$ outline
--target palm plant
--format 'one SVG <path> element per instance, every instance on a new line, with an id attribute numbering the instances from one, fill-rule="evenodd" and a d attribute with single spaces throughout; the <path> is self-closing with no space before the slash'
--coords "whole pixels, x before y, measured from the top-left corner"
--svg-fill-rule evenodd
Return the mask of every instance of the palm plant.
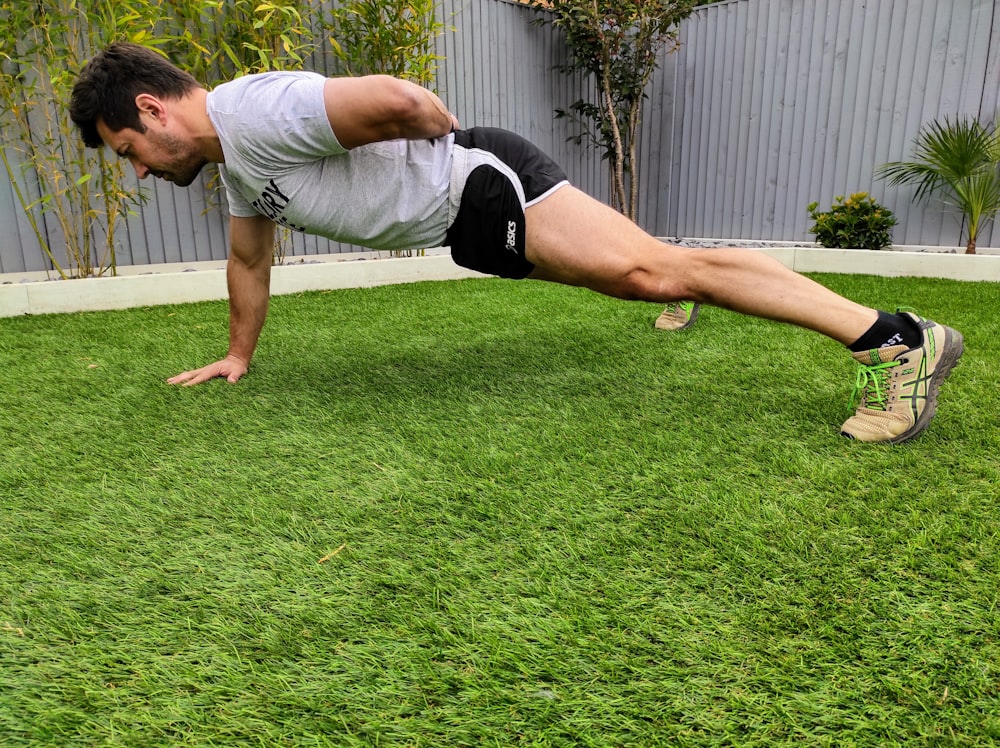
<path id="1" fill-rule="evenodd" d="M 940 194 L 945 203 L 958 208 L 964 216 L 968 233 L 966 253 L 975 254 L 977 240 L 981 230 L 1000 210 L 1000 134 L 996 125 L 986 125 L 972 118 L 958 118 L 953 122 L 947 116 L 924 127 L 914 141 L 914 160 L 886 163 L 876 170 L 876 176 L 889 179 L 889 184 L 917 184 L 917 189 L 913 197 L 914 202 L 929 198 L 933 194 Z"/>

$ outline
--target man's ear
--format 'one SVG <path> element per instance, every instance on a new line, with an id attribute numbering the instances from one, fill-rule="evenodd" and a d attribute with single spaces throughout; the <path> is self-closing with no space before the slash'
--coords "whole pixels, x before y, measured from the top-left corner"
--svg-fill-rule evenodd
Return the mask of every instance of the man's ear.
<path id="1" fill-rule="evenodd" d="M 161 123 L 165 123 L 166 110 L 161 100 L 151 94 L 141 93 L 136 96 L 135 103 L 139 113 L 140 119 L 144 115 L 152 118 Z"/>

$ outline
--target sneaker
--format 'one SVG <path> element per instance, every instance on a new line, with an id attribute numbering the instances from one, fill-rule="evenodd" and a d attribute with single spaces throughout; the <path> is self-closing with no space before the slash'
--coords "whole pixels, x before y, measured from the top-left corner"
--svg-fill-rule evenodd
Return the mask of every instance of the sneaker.
<path id="1" fill-rule="evenodd" d="M 900 345 L 853 353 L 860 366 L 851 403 L 860 402 L 857 412 L 842 425 L 841 434 L 849 438 L 867 442 L 900 443 L 916 437 L 926 428 L 934 414 L 940 385 L 958 361 L 964 350 L 963 336 L 957 331 L 907 312 L 919 326 L 923 335 L 922 345 L 909 349 Z"/>
<path id="2" fill-rule="evenodd" d="M 654 323 L 656 329 L 671 331 L 676 331 L 686 329 L 695 323 L 698 315 L 700 304 L 690 301 L 670 302 Z"/>

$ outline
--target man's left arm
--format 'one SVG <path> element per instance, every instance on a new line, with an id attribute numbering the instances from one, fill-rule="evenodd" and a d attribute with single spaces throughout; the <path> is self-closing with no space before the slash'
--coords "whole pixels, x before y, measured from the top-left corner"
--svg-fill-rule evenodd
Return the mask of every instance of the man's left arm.
<path id="1" fill-rule="evenodd" d="M 403 139 L 419 140 L 442 137 L 458 127 L 458 121 L 434 93 L 414 83 L 384 75 L 374 75 L 359 77 L 333 78 L 326 80 L 324 90 L 325 110 L 338 143 L 349 149 L 377 141 Z"/>

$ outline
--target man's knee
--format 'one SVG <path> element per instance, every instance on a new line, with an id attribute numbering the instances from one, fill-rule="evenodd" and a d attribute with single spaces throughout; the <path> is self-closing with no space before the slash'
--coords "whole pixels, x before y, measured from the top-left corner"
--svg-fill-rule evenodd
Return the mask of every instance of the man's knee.
<path id="1" fill-rule="evenodd" d="M 688 286 L 682 282 L 683 273 L 678 274 L 672 273 L 660 268 L 654 268 L 643 266 L 636 266 L 621 274 L 614 282 L 616 290 L 615 295 L 622 299 L 661 302 L 686 299 L 690 298 Z"/>

